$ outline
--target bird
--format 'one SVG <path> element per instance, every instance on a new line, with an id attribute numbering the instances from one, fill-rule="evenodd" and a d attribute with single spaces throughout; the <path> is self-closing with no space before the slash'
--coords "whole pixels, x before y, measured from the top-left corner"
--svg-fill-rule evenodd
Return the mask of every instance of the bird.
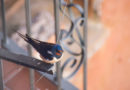
<path id="1" fill-rule="evenodd" d="M 28 43 L 39 53 L 41 58 L 43 62 L 51 64 L 53 64 L 61 60 L 62 59 L 60 59 L 63 53 L 63 50 L 60 44 L 50 43 L 41 41 L 33 38 L 27 34 L 24 35 L 18 32 L 17 32 L 20 37 L 22 38 Z"/>

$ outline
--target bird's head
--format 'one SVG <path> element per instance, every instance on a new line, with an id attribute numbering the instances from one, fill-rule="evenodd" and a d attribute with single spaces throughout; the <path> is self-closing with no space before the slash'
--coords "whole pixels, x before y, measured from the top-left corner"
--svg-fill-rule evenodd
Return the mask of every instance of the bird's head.
<path id="1" fill-rule="evenodd" d="M 57 44 L 53 46 L 52 51 L 52 52 L 55 58 L 56 57 L 58 60 L 62 55 L 63 51 L 62 47 L 58 44 Z"/>

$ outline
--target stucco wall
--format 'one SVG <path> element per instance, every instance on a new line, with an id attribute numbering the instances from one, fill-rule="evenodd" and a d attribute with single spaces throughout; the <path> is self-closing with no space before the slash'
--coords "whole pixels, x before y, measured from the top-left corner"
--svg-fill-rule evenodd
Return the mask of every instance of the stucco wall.
<path id="1" fill-rule="evenodd" d="M 89 60 L 88 65 L 88 90 L 130 90 L 130 0 L 103 0 L 102 7 L 102 12 L 101 16 L 102 22 L 105 26 L 109 28 L 110 32 L 110 35 L 106 41 L 101 49 L 97 51 L 95 55 Z"/>

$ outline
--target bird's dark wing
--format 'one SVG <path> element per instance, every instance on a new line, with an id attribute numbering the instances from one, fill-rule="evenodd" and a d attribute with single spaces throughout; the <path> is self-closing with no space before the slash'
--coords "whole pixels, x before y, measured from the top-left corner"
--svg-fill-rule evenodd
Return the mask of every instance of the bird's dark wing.
<path id="1" fill-rule="evenodd" d="M 53 59 L 53 55 L 47 52 L 49 51 L 50 52 L 52 48 L 55 44 L 51 43 L 42 42 L 42 41 L 31 38 L 30 36 L 26 34 L 25 36 L 19 33 L 18 33 L 20 37 L 21 37 L 27 42 L 33 46 L 40 54 L 40 55 L 46 59 L 51 60 Z"/>

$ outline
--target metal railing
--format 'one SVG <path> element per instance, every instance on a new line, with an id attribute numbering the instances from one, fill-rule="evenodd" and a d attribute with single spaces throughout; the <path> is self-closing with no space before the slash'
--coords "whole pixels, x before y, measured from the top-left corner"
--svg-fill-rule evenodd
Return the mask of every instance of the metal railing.
<path id="1" fill-rule="evenodd" d="M 32 23 L 31 19 L 31 15 L 30 4 L 30 0 L 25 0 L 25 10 L 26 14 L 25 12 L 26 16 L 25 14 L 26 18 L 26 26 L 27 34 L 30 35 L 31 35 L 31 21 Z M 35 74 L 33 69 L 30 69 L 30 88 L 31 90 L 35 90 L 35 85 L 34 87 L 35 79 Z M 32 56 L 32 50 L 30 45 L 28 44 L 27 48 L 28 50 L 29 56 Z"/>
<path id="2" fill-rule="evenodd" d="M 62 67 L 61 65 L 62 70 L 61 71 L 63 75 L 64 70 L 67 66 L 69 64 L 72 62 L 72 66 L 71 64 L 70 68 L 77 67 L 65 78 L 68 79 L 74 76 L 79 69 L 82 64 L 83 64 L 83 71 L 84 69 L 83 76 L 83 81 L 84 85 L 83 83 L 84 90 L 88 89 L 86 88 L 87 82 L 86 83 L 87 79 L 86 81 L 87 77 L 86 79 L 87 73 L 87 67 L 86 63 L 87 65 L 86 59 L 87 61 L 87 50 L 86 46 L 87 40 L 87 21 L 88 5 L 88 1 L 86 0 L 84 0 L 84 10 L 80 5 L 73 3 L 73 0 L 68 0 L 71 2 L 69 3 L 65 2 L 64 0 L 60 0 L 61 2 L 60 9 L 63 14 L 67 17 L 71 24 L 69 30 L 62 30 L 61 33 L 60 40 L 63 47 L 69 54 L 71 54 L 70 58 L 69 56 L 68 58 L 63 65 Z M 67 46 L 74 44 L 72 43 L 75 43 L 80 47 L 81 51 L 82 52 L 75 52 Z M 77 9 L 78 12 L 79 10 L 79 16 L 75 18 L 75 15 L 72 9 L 73 8 Z M 74 38 L 74 35 L 73 34 L 75 30 L 77 34 L 77 36 L 80 42 Z M 79 23 L 80 24 L 79 26 L 82 27 L 83 27 L 83 32 L 81 35 L 81 29 L 79 29 L 79 28 L 77 24 Z M 63 11 L 62 6 L 66 7 L 68 11 L 68 13 Z M 72 40 L 71 41 L 67 43 L 68 42 L 63 42 L 68 39 Z M 77 56 L 81 56 L 80 60 L 75 57 Z M 79 63 L 76 62 L 80 61 L 79 62 Z"/>
<path id="3" fill-rule="evenodd" d="M 3 37 L 1 45 L 2 48 L 4 48 L 5 43 L 6 45 L 7 39 L 7 35 L 6 24 L 5 15 L 5 11 L 4 0 L 1 0 L 1 9 L 2 15 L 1 13 L 2 17 L 1 15 L 2 21 L 2 27 Z M 0 90 L 4 90 L 3 76 L 3 63 L 1 59 L 0 61 Z"/>
<path id="4" fill-rule="evenodd" d="M 83 70 L 84 74 L 83 75 L 83 79 L 84 85 L 83 86 L 84 90 L 87 90 L 87 77 L 86 79 L 87 75 L 87 38 L 88 40 L 87 36 L 88 32 L 87 27 L 88 23 L 87 25 L 88 15 L 88 1 L 86 0 L 84 0 L 84 29 L 83 36 L 84 40 L 85 52 L 85 56 L 83 64 Z"/>
<path id="5" fill-rule="evenodd" d="M 58 38 L 59 35 L 59 33 L 60 27 L 59 29 L 60 24 L 59 19 L 59 0 L 54 0 L 54 9 L 55 23 L 55 31 L 56 39 L 56 43 L 59 43 L 59 38 L 58 40 L 59 36 Z M 59 61 L 56 65 L 56 72 L 57 74 L 56 79 L 58 83 L 58 90 L 61 90 L 61 74 L 60 63 Z"/>
<path id="6" fill-rule="evenodd" d="M 58 87 L 58 90 L 61 90 L 63 86 L 62 84 L 62 80 L 64 79 L 68 79 L 74 76 L 79 69 L 82 64 L 84 68 L 83 77 L 83 82 L 84 90 L 87 90 L 87 84 L 86 80 L 87 72 L 87 50 L 87 43 L 86 45 L 87 39 L 87 21 L 88 5 L 88 1 L 86 0 L 84 0 L 84 9 L 79 5 L 78 4 L 74 4 L 72 0 L 68 3 L 63 0 L 54 0 L 54 7 L 55 23 L 55 27 L 56 43 L 60 43 L 63 46 L 64 50 L 68 52 L 71 56 L 66 60 L 62 66 L 61 66 L 60 62 L 57 63 L 56 68 L 57 68 L 56 72 L 56 79 Z M 13 54 L 10 53 L 1 49 L 0 56 L 2 59 L 6 59 L 9 61 L 11 61 L 18 64 L 32 68 L 36 70 L 38 70 L 49 73 L 52 73 L 52 71 L 47 71 L 51 66 L 48 67 L 46 64 L 36 59 L 25 56 L 20 56 L 21 60 L 17 60 L 17 55 Z M 1 45 L 2 47 L 3 48 L 7 48 L 6 46 L 8 36 L 7 38 L 7 34 L 6 25 L 5 13 L 4 0 L 1 0 L 1 4 L 2 22 L 3 37 Z M 31 17 L 30 4 L 30 0 L 25 0 L 25 11 L 27 32 L 30 36 L 31 32 Z M 59 16 L 60 11 L 67 17 L 71 24 L 69 30 L 60 30 L 59 26 L 60 26 L 59 18 L 60 14 Z M 3 74 L 2 61 L 1 59 L 0 61 L 0 90 L 4 90 Z M 76 67 L 67 77 L 63 77 L 64 70 L 70 62 L 71 64 L 72 62 L 71 68 Z M 34 81 L 34 70 L 30 69 L 30 88 L 31 90 L 35 90 Z M 68 46 L 73 44 L 74 43 L 75 43 L 80 47 L 81 51 L 82 52 L 73 52 Z M 79 15 L 81 15 L 77 18 L 74 18 L 74 14 L 72 9 L 73 7 L 79 11 Z M 73 36 L 73 32 L 76 31 L 79 41 L 79 43 Z M 28 52 L 31 57 L 32 50 L 31 52 L 31 46 L 28 46 Z M 78 27 L 78 22 L 82 28 L 83 26 L 82 35 Z M 12 57 L 8 57 L 3 55 L 2 52 L 4 52 L 8 54 L 9 56 L 13 56 Z M 68 8 L 68 13 L 63 11 L 62 7 L 65 7 L 67 10 Z M 66 39 L 70 39 L 70 41 L 69 42 L 65 42 Z M 80 56 L 80 60 L 77 59 L 76 56 Z M 30 62 L 26 62 L 24 59 L 30 60 Z M 36 66 L 35 63 L 39 63 L 40 62 L 41 64 Z M 42 65 L 44 66 L 41 66 Z"/>

